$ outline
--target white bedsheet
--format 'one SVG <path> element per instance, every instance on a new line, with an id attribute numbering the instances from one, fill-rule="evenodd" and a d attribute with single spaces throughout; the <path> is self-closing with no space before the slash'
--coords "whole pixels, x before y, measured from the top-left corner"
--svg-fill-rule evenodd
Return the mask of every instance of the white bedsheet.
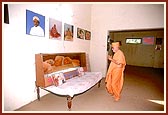
<path id="1" fill-rule="evenodd" d="M 66 82 L 61 85 L 56 87 L 56 86 L 53 85 L 48 87 L 44 88 L 45 89 L 52 92 L 53 93 L 60 95 L 68 95 L 72 97 L 76 94 L 79 94 L 84 92 L 89 89 L 97 83 L 102 79 L 102 73 L 100 72 L 85 72 L 85 75 L 84 75 L 80 77 L 77 76 L 70 79 L 66 80 Z"/>

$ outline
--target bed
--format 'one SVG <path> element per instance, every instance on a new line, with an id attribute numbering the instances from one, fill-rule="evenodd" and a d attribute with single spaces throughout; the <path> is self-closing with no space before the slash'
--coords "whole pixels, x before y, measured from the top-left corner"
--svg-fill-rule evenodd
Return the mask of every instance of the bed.
<path id="1" fill-rule="evenodd" d="M 37 54 L 35 55 L 36 65 L 36 79 L 37 97 L 39 101 L 40 99 L 40 89 L 42 89 L 57 95 L 60 96 L 66 96 L 67 98 L 67 102 L 68 110 L 71 110 L 72 105 L 72 101 L 73 97 L 78 95 L 84 93 L 90 89 L 94 86 L 98 84 L 98 87 L 100 87 L 101 79 L 103 78 L 101 72 L 90 72 L 87 70 L 86 55 L 84 52 L 78 52 L 74 53 L 66 53 L 46 54 L 41 54 L 43 53 Z M 64 59 L 62 61 L 68 56 L 71 61 L 69 62 L 72 62 L 72 60 L 76 60 L 73 62 L 78 62 L 74 64 L 70 63 L 63 64 L 58 66 L 46 66 L 49 68 L 47 72 L 46 73 L 46 69 L 43 63 L 49 60 L 49 63 L 51 63 L 51 59 L 55 61 L 56 59 L 56 55 L 57 57 L 59 56 L 64 57 Z"/>

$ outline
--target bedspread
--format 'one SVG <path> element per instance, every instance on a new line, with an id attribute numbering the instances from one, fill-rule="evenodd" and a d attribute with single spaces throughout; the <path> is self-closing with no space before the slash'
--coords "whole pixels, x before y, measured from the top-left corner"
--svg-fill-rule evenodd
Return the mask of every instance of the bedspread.
<path id="1" fill-rule="evenodd" d="M 89 89 L 97 83 L 102 79 L 102 73 L 100 72 L 85 72 L 85 74 L 83 76 L 79 77 L 74 77 L 70 79 L 66 80 L 66 82 L 61 85 L 56 87 L 56 86 L 53 85 L 45 88 L 44 89 L 56 94 L 61 95 L 67 95 L 72 97 L 76 94 L 79 94 L 84 92 Z"/>

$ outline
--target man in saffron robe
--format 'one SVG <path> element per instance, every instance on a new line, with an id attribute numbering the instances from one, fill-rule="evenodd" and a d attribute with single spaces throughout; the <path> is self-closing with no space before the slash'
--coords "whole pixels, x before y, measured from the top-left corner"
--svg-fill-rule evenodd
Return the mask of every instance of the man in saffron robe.
<path id="1" fill-rule="evenodd" d="M 61 35 L 57 30 L 56 24 L 53 24 L 55 25 L 51 28 L 50 33 L 50 38 L 59 38 Z"/>
<path id="2" fill-rule="evenodd" d="M 120 43 L 118 42 L 113 42 L 112 45 L 112 49 L 114 53 L 113 58 L 112 56 L 108 56 L 108 58 L 111 62 L 108 69 L 105 81 L 106 85 L 106 88 L 108 92 L 109 93 L 114 97 L 115 101 L 119 101 L 121 93 L 121 91 L 123 86 L 124 78 L 123 80 L 124 71 L 126 63 L 125 57 L 123 52 L 120 49 Z"/>

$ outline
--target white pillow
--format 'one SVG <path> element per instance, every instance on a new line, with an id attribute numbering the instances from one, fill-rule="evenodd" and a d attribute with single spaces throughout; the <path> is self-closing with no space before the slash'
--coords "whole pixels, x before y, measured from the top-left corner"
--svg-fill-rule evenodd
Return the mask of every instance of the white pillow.
<path id="1" fill-rule="evenodd" d="M 53 79 L 53 84 L 56 86 L 58 86 L 64 83 L 65 81 L 65 79 L 63 73 L 54 73 L 51 75 L 52 81 Z"/>
<path id="2" fill-rule="evenodd" d="M 85 74 L 84 71 L 83 67 L 80 67 L 78 68 L 79 76 L 83 76 Z"/>

